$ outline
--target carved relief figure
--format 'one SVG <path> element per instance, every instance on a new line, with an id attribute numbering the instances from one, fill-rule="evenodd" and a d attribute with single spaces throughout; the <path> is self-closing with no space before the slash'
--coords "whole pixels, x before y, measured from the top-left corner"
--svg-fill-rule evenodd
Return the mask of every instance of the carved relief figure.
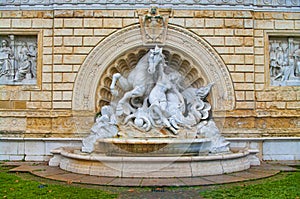
<path id="1" fill-rule="evenodd" d="M 300 49 L 299 49 L 295 51 L 293 55 L 295 62 L 295 68 L 296 66 L 295 72 L 296 76 L 300 76 Z"/>
<path id="2" fill-rule="evenodd" d="M 21 48 L 21 49 L 19 53 L 19 64 L 14 81 L 21 81 L 24 79 L 31 79 L 34 77 L 36 77 L 36 68 L 34 68 L 34 66 L 36 62 L 36 53 L 31 44 L 31 51 L 29 51 L 29 48 L 28 48 L 26 43 L 24 41 Z"/>
<path id="3" fill-rule="evenodd" d="M 270 62 L 269 60 L 270 71 L 271 85 L 286 86 L 295 86 L 300 85 L 299 61 L 300 43 L 300 39 L 295 37 L 288 37 L 290 38 L 284 37 L 270 37 L 270 48 L 269 52 Z"/>
<path id="4" fill-rule="evenodd" d="M 276 73 L 277 68 L 276 57 L 276 51 L 273 46 L 269 47 L 271 48 L 270 51 L 270 73 L 271 77 L 275 75 Z"/>
<path id="5" fill-rule="evenodd" d="M 19 36 L 9 35 L 8 38 L 10 39 L 2 39 L 0 51 L 0 84 L 11 84 L 15 85 L 28 84 L 35 84 L 37 76 L 37 56 L 36 41 L 36 37 Z"/>
<path id="6" fill-rule="evenodd" d="M 0 73 L 0 77 L 4 76 L 8 78 L 8 79 L 12 79 L 13 76 L 14 78 L 14 70 L 12 62 L 13 54 L 13 52 L 10 46 L 9 45 L 7 40 L 3 40 L 1 41 L 0 56 L 0 66 L 1 68 Z"/>

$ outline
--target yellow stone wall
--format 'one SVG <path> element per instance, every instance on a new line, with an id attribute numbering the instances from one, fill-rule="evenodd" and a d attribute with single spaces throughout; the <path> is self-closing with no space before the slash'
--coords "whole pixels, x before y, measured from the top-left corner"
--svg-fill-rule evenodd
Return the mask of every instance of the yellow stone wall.
<path id="1" fill-rule="evenodd" d="M 94 113 L 79 112 L 72 111 L 73 86 L 80 68 L 87 56 L 99 42 L 117 30 L 140 22 L 136 10 L 56 10 L 54 11 L 0 11 L 0 34 L 16 33 L 21 34 L 37 33 L 40 47 L 38 57 L 40 61 L 40 76 L 37 86 L 10 86 L 0 85 L 0 136 L 7 137 L 81 137 L 87 134 L 94 121 Z M 235 91 L 235 109 L 227 112 L 223 132 L 226 137 L 239 137 L 300 136 L 300 87 L 269 87 L 268 48 L 268 35 L 287 35 L 300 36 L 300 13 L 265 12 L 245 11 L 210 11 L 172 10 L 168 23 L 188 29 L 207 41 L 220 55 L 227 67 L 232 79 Z"/>

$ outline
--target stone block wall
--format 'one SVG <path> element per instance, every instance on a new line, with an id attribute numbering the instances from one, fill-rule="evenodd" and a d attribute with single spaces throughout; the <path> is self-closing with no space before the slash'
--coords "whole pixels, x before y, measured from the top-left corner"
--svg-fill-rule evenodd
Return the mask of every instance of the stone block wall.
<path id="1" fill-rule="evenodd" d="M 89 10 L 40 10 L 0 11 L 0 34 L 37 34 L 39 43 L 38 56 L 40 60 L 40 77 L 37 85 L 0 85 L 0 137 L 82 137 L 88 134 L 93 123 L 97 108 L 94 112 L 78 111 L 72 106 L 73 90 L 77 75 L 86 58 L 98 44 L 116 31 L 135 24 L 139 24 L 139 20 L 136 10 Z M 172 10 L 169 19 L 169 23 L 186 29 L 196 34 L 213 47 L 223 60 L 231 76 L 235 93 L 235 104 L 234 109 L 226 112 L 222 132 L 227 137 L 300 137 L 300 86 L 269 86 L 269 70 L 268 39 L 270 35 L 300 36 L 300 12 L 232 11 L 205 10 Z"/>

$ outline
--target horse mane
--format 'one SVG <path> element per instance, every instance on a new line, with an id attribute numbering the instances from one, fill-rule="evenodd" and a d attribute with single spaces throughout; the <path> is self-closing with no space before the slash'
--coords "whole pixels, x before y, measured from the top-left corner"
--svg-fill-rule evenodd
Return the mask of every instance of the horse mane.
<path id="1" fill-rule="evenodd" d="M 135 68 L 140 68 L 138 69 L 143 68 L 147 68 L 148 66 L 148 59 L 150 52 L 149 50 L 138 62 Z"/>

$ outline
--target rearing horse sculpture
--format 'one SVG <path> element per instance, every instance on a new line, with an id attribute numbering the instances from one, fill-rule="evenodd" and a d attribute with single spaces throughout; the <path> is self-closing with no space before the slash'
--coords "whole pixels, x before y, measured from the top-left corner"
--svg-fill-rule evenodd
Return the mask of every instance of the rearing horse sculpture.
<path id="1" fill-rule="evenodd" d="M 156 69 L 158 65 L 164 61 L 164 56 L 162 52 L 162 48 L 157 47 L 156 45 L 155 49 L 150 49 L 150 51 L 139 60 L 136 66 L 129 74 L 127 78 L 123 77 L 120 73 L 115 73 L 112 78 L 112 82 L 110 86 L 110 90 L 112 94 L 117 97 L 118 93 L 115 89 L 115 85 L 118 80 L 120 86 L 125 93 L 123 97 L 119 100 L 116 111 L 117 115 L 121 115 L 124 111 L 124 104 L 128 102 L 128 100 L 133 98 L 140 97 L 144 96 L 153 86 L 155 82 L 155 78 L 157 78 Z"/>

